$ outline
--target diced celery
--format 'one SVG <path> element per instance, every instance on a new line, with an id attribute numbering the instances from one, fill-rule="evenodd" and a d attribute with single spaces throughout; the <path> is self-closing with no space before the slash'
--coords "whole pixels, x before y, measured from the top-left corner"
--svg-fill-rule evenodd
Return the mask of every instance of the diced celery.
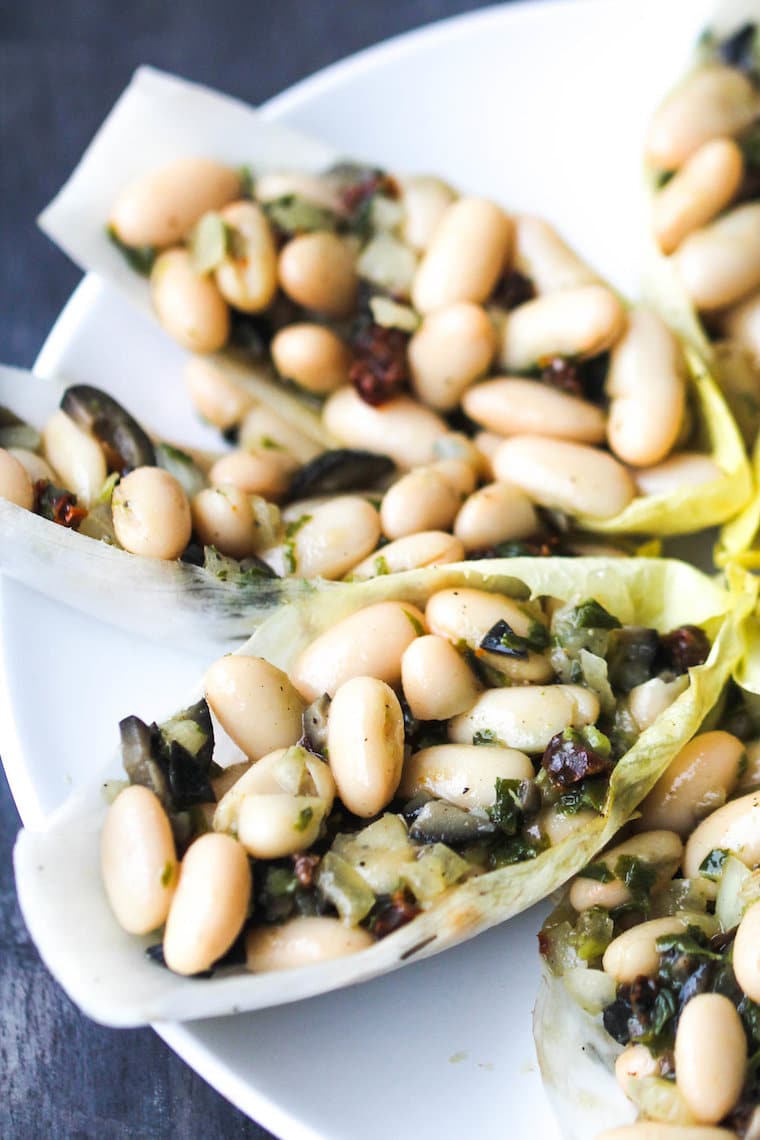
<path id="1" fill-rule="evenodd" d="M 318 888 L 324 898 L 335 906 L 341 919 L 351 925 L 357 925 L 370 912 L 375 902 L 375 895 L 364 880 L 346 860 L 330 851 L 323 857 L 319 869 L 317 882 Z"/>

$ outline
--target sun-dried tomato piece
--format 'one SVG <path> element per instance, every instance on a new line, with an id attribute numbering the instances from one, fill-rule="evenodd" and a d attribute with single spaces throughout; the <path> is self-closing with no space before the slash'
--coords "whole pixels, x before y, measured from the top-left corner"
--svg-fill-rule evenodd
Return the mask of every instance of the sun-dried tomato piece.
<path id="1" fill-rule="evenodd" d="M 306 853 L 300 853 L 293 856 L 293 868 L 296 878 L 301 887 L 308 888 L 314 886 L 314 878 L 316 870 L 320 862 L 320 856 Z"/>
<path id="2" fill-rule="evenodd" d="M 579 367 L 574 363 L 566 358 L 558 356 L 542 363 L 541 380 L 551 386 L 574 396 L 584 397 L 584 387 Z"/>
<path id="3" fill-rule="evenodd" d="M 88 513 L 86 509 L 78 506 L 76 496 L 64 489 L 57 488 L 49 480 L 40 480 L 35 485 L 35 512 L 59 525 L 76 530 L 81 524 Z"/>
<path id="4" fill-rule="evenodd" d="M 358 213 L 364 204 L 376 194 L 380 194 L 390 198 L 397 199 L 400 194 L 399 186 L 395 179 L 390 175 L 377 171 L 345 187 L 340 193 L 341 203 L 345 211 L 350 215 Z"/>
<path id="5" fill-rule="evenodd" d="M 421 908 L 401 889 L 394 893 L 389 900 L 380 904 L 374 918 L 372 929 L 377 938 L 383 938 L 414 919 L 420 912 Z"/>
<path id="6" fill-rule="evenodd" d="M 585 741 L 580 733 L 572 729 L 567 729 L 553 736 L 542 757 L 542 765 L 555 785 L 562 787 L 569 787 L 591 776 L 607 772 L 613 767 L 610 759 L 596 751 Z"/>
<path id="7" fill-rule="evenodd" d="M 533 299 L 536 295 L 535 288 L 530 278 L 514 269 L 507 272 L 498 282 L 493 292 L 491 299 L 495 304 L 508 310 L 512 310 L 522 304 Z"/>
<path id="8" fill-rule="evenodd" d="M 353 359 L 350 370 L 349 379 L 362 399 L 370 405 L 379 406 L 394 398 L 404 389 L 408 380 L 408 371 L 406 351 L 409 338 L 408 334 L 397 328 L 387 328 L 371 322 L 364 323 L 352 341 Z"/>
<path id="9" fill-rule="evenodd" d="M 685 625 L 660 636 L 659 655 L 665 668 L 669 668 L 678 674 L 683 674 L 690 668 L 703 664 L 709 655 L 710 649 L 709 639 L 701 628 L 690 625 Z"/>

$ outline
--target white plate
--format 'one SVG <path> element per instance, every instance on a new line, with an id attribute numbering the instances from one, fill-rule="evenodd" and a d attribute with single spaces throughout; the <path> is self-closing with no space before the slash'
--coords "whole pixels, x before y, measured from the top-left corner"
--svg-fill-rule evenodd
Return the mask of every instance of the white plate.
<path id="1" fill-rule="evenodd" d="M 630 294 L 636 291 L 641 210 L 638 157 L 646 118 L 682 63 L 711 6 L 705 0 L 559 0 L 553 3 L 490 9 L 399 38 L 320 73 L 271 102 L 268 113 L 393 168 L 441 172 L 456 184 L 545 215 L 608 277 Z M 286 1140 L 384 1140 L 389 1135 L 446 1140 L 477 1134 L 480 1140 L 535 1135 L 551 1140 L 559 1135 L 540 1086 L 529 1026 L 538 975 L 535 936 L 542 915 L 534 912 L 443 955 L 357 988 L 257 1014 L 158 1029 L 167 1042 L 206 1079 L 239 1107 Z M 74 614 L 12 583 L 0 582 L 0 748 L 23 822 L 37 827 L 77 782 L 91 778 L 115 744 L 117 721 L 128 713 L 157 716 L 181 702 L 205 662 L 142 643 L 104 626 L 86 625 Z M 177 353 L 149 323 L 93 280 L 86 280 L 63 311 L 38 361 L 40 370 L 108 387 L 162 434 L 203 443 L 180 389 Z"/>

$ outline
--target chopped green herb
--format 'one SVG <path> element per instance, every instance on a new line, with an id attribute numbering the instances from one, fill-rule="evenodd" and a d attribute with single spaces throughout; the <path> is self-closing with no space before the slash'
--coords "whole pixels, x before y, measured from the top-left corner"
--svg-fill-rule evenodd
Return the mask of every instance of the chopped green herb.
<path id="1" fill-rule="evenodd" d="M 622 628 L 621 622 L 611 614 L 594 599 L 589 599 L 576 606 L 567 616 L 566 621 L 577 629 L 615 629 Z"/>
<path id="2" fill-rule="evenodd" d="M 589 864 L 578 873 L 578 877 L 591 879 L 603 883 L 607 883 L 615 880 L 616 875 L 603 861 Z"/>
<path id="3" fill-rule="evenodd" d="M 484 729 L 474 732 L 472 741 L 473 745 L 482 745 L 497 744 L 501 743 L 492 729 Z"/>
<path id="4" fill-rule="evenodd" d="M 242 165 L 238 170 L 240 182 L 240 197 L 246 199 L 252 199 L 254 196 L 254 184 L 255 182 L 253 172 L 250 166 L 246 165 Z"/>
<path id="5" fill-rule="evenodd" d="M 155 247 L 149 246 L 132 247 L 122 242 L 113 226 L 108 224 L 106 231 L 108 238 L 119 251 L 132 269 L 141 275 L 147 277 L 151 274 L 158 252 Z"/>
<path id="6" fill-rule="evenodd" d="M 387 575 L 391 572 L 386 559 L 383 555 L 377 555 L 374 560 L 374 572 L 376 576 L 382 576 Z"/>
<path id="7" fill-rule="evenodd" d="M 558 802 L 559 809 L 562 813 L 573 815 L 585 809 L 590 809 L 601 814 L 606 797 L 608 788 L 608 780 L 604 777 L 585 779 L 569 789 L 560 796 Z"/>
<path id="8" fill-rule="evenodd" d="M 164 866 L 161 875 L 160 882 L 163 887 L 168 887 L 173 881 L 175 869 L 175 863 L 167 861 Z"/>
<path id="9" fill-rule="evenodd" d="M 727 849 L 716 848 L 710 851 L 700 865 L 699 871 L 702 876 L 713 882 L 719 881 L 722 875 L 725 862 L 730 853 Z"/>
<path id="10" fill-rule="evenodd" d="M 657 872 L 652 866 L 641 859 L 628 855 L 622 855 L 618 858 L 615 868 L 615 876 L 625 883 L 630 892 L 632 902 L 646 910 L 649 905 L 649 895 L 657 879 Z"/>
<path id="11" fill-rule="evenodd" d="M 304 525 L 312 520 L 312 515 L 306 514 L 288 524 L 285 534 L 284 553 L 285 564 L 290 573 L 295 573 L 297 569 L 297 560 L 295 552 L 295 538 Z"/>
<path id="12" fill-rule="evenodd" d="M 312 821 L 314 814 L 313 807 L 307 806 L 300 811 L 295 825 L 295 829 L 300 832 L 304 832 Z"/>
<path id="13" fill-rule="evenodd" d="M 406 610 L 403 610 L 413 628 L 417 636 L 424 636 L 425 630 L 421 622 L 413 614 Z"/>
<path id="14" fill-rule="evenodd" d="M 258 443 L 263 449 L 270 450 L 285 451 L 284 446 L 270 436 L 264 435 L 259 438 Z"/>
<path id="15" fill-rule="evenodd" d="M 523 822 L 523 813 L 519 802 L 518 791 L 520 784 L 519 779 L 508 779 L 497 777 L 495 784 L 495 802 L 488 810 L 489 817 L 502 831 L 507 837 L 513 837 L 517 835 Z"/>

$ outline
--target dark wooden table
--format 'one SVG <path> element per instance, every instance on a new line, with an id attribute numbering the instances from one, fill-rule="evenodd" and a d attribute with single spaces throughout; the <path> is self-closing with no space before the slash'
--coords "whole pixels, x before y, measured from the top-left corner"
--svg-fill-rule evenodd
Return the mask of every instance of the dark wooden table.
<path id="1" fill-rule="evenodd" d="M 60 186 L 136 66 L 147 62 L 258 103 L 326 64 L 404 30 L 482 6 L 474 0 L 388 0 L 352 5 L 331 4 L 326 0 L 188 0 L 172 4 L 151 0 L 7 0 L 0 12 L 0 360 L 30 368 L 56 316 L 80 274 L 35 228 L 34 217 Z M 150 1030 L 111 1032 L 85 1019 L 52 981 L 31 944 L 16 903 L 10 856 L 19 821 L 4 778 L 0 773 L 0 1135 L 6 1140 L 136 1140 L 146 1138 L 225 1140 L 267 1137 L 268 1133 L 233 1108 L 176 1058 Z"/>

